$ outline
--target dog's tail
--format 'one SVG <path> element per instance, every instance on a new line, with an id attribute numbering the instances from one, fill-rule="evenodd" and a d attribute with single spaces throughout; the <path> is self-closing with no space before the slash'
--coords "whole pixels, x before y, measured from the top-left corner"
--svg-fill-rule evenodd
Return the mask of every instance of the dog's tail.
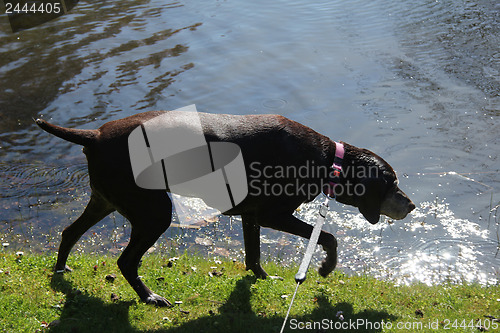
<path id="1" fill-rule="evenodd" d="M 51 124 L 44 120 L 40 119 L 36 119 L 35 121 L 38 126 L 44 130 L 58 137 L 70 142 L 81 145 L 86 146 L 90 145 L 96 141 L 99 135 L 99 130 L 90 130 L 78 129 L 66 128 L 58 126 Z"/>

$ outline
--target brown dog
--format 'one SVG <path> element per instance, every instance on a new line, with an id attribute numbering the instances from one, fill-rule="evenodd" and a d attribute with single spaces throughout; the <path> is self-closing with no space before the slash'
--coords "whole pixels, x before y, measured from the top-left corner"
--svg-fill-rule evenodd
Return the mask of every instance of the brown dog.
<path id="1" fill-rule="evenodd" d="M 239 146 L 243 157 L 248 183 L 248 194 L 243 201 L 224 213 L 228 215 L 242 215 L 246 268 L 252 270 L 257 277 L 264 278 L 268 275 L 260 266 L 260 227 L 269 227 L 306 238 L 310 237 L 313 227 L 291 215 L 301 203 L 313 200 L 332 179 L 326 170 L 331 170 L 337 143 L 303 125 L 278 115 L 223 115 L 198 113 L 205 138 L 207 142 L 232 142 Z M 128 143 L 129 134 L 147 121 L 161 115 L 168 121 L 176 122 L 182 111 L 157 111 L 143 113 L 107 123 L 95 131 L 63 128 L 39 119 L 35 121 L 42 129 L 63 139 L 83 146 L 87 158 L 92 192 L 90 201 L 82 215 L 63 231 L 55 270 L 60 271 L 70 270 L 66 263 L 71 248 L 87 230 L 113 211 L 117 211 L 128 219 L 132 226 L 130 242 L 118 260 L 118 265 L 124 276 L 143 301 L 160 306 L 171 306 L 168 300 L 152 292 L 138 277 L 138 264 L 143 255 L 171 224 L 172 204 L 165 190 L 147 190 L 136 185 L 131 165 Z M 335 181 L 338 185 L 335 189 L 337 201 L 358 207 L 363 216 L 371 223 L 377 223 L 381 213 L 397 220 L 403 218 L 416 207 L 409 198 L 399 189 L 396 174 L 389 164 L 372 152 L 343 143 L 346 151 L 342 162 L 343 172 Z M 323 276 L 329 274 L 335 267 L 337 259 L 337 241 L 331 233 L 321 231 L 319 242 L 327 254 L 318 272 Z"/>

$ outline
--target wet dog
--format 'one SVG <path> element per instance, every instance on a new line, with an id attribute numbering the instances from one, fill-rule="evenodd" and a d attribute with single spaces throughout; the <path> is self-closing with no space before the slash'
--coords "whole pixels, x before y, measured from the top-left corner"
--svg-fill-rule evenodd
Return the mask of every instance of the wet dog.
<path id="1" fill-rule="evenodd" d="M 397 219 L 402 219 L 416 207 L 405 193 L 399 189 L 397 176 L 391 166 L 380 157 L 368 150 L 355 147 L 346 143 L 337 143 L 301 124 L 278 115 L 227 115 L 198 113 L 207 142 L 232 142 L 241 149 L 248 183 L 248 195 L 240 203 L 223 213 L 229 215 L 238 215 L 242 216 L 246 268 L 260 278 L 268 276 L 260 264 L 260 227 L 268 227 L 306 238 L 310 237 L 313 227 L 293 216 L 293 212 L 301 204 L 312 200 L 326 189 L 339 202 L 358 207 L 363 216 L 371 223 L 378 223 L 381 214 Z M 129 220 L 132 226 L 130 241 L 118 260 L 118 265 L 123 275 L 144 302 L 161 306 L 172 305 L 167 299 L 152 292 L 138 276 L 138 266 L 142 256 L 171 224 L 172 204 L 165 190 L 152 190 L 139 187 L 135 181 L 131 164 L 128 139 L 131 132 L 153 118 L 161 116 L 168 122 L 176 122 L 179 117 L 186 117 L 181 111 L 154 111 L 139 114 L 107 123 L 95 130 L 70 129 L 57 126 L 40 119 L 36 120 L 37 125 L 46 131 L 65 140 L 84 146 L 83 150 L 87 158 L 92 192 L 89 202 L 81 216 L 63 231 L 55 271 L 68 271 L 67 258 L 73 246 L 88 229 L 112 212 L 117 211 Z M 324 277 L 334 270 L 337 260 L 337 241 L 332 234 L 322 231 L 318 242 L 327 253 L 318 272 Z M 343 145 L 342 172 L 334 176 L 330 173 L 336 152 Z"/>

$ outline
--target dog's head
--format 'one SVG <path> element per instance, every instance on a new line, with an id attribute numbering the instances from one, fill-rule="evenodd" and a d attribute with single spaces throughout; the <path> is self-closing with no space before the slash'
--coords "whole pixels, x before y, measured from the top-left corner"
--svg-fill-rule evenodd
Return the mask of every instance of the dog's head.
<path id="1" fill-rule="evenodd" d="M 381 214 L 397 220 L 405 218 L 415 207 L 414 203 L 410 199 L 398 186 L 399 182 L 395 172 L 391 166 L 383 159 L 369 150 L 357 148 L 345 143 L 346 151 L 343 163 L 343 170 L 340 182 L 340 189 L 336 190 L 337 196 L 337 201 L 357 207 L 362 214 L 370 223 L 374 224 L 378 222 Z"/>

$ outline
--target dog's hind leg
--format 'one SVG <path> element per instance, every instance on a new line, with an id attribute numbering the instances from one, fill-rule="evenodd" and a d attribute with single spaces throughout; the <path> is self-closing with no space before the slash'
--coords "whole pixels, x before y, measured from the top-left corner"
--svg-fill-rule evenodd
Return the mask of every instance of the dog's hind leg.
<path id="1" fill-rule="evenodd" d="M 264 279 L 269 275 L 265 271 L 260 264 L 260 227 L 257 223 L 255 219 L 252 215 L 242 215 L 243 234 L 244 238 L 245 250 L 245 260 L 246 270 L 252 270 L 256 277 Z"/>
<path id="2" fill-rule="evenodd" d="M 259 224 L 264 227 L 268 227 L 289 233 L 309 239 L 312 233 L 313 226 L 306 223 L 288 213 L 284 214 L 266 215 L 261 216 L 258 220 Z M 336 268 L 337 260 L 337 241 L 332 234 L 324 231 L 321 231 L 318 242 L 323 248 L 327 254 L 326 258 L 322 262 L 318 271 L 321 276 L 325 277 Z"/>
<path id="3" fill-rule="evenodd" d="M 143 282 L 138 275 L 138 269 L 139 263 L 144 253 L 152 246 L 166 229 L 171 225 L 172 204 L 165 191 L 163 195 L 154 197 L 148 196 L 138 199 L 134 207 L 128 207 L 128 211 L 123 213 L 130 221 L 132 225 L 132 229 L 130 241 L 120 257 L 117 263 L 123 275 L 138 295 L 142 301 L 148 304 L 153 304 L 157 306 L 171 306 L 171 304 L 167 299 L 152 292 Z M 129 210 L 136 210 L 132 212 Z"/>
<path id="4" fill-rule="evenodd" d="M 55 267 L 55 271 L 57 272 L 72 271 L 66 264 L 67 259 L 72 248 L 84 233 L 91 227 L 115 210 L 112 206 L 111 206 L 102 198 L 92 195 L 89 202 L 81 216 L 74 222 L 70 226 L 66 227 L 62 233 L 62 239 L 59 248 L 57 261 Z"/>

